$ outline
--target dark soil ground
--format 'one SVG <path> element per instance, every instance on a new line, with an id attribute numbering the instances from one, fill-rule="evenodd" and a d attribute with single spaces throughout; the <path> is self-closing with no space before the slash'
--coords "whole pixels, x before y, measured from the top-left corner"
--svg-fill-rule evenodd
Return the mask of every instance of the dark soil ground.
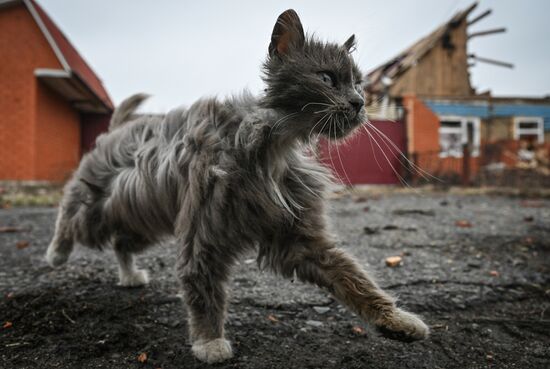
<path id="1" fill-rule="evenodd" d="M 381 338 L 324 292 L 314 287 L 282 280 L 266 272 L 258 271 L 252 255 L 245 256 L 236 269 L 226 331 L 235 349 L 235 358 L 215 368 L 550 368 L 550 277 L 550 201 L 500 197 L 435 194 L 401 194 L 365 198 L 348 195 L 333 198 L 331 216 L 342 247 L 357 257 L 388 291 L 399 297 L 400 305 L 423 316 L 433 331 L 428 340 L 408 344 Z M 116 287 L 116 267 L 112 254 L 78 250 L 64 268 L 53 270 L 46 266 L 43 256 L 53 231 L 55 212 L 53 208 L 0 209 L 0 227 L 13 226 L 21 228 L 18 232 L 0 234 L 0 368 L 201 368 L 206 366 L 192 357 L 187 339 L 185 313 L 174 274 L 175 245 L 168 244 L 153 249 L 140 258 L 139 264 L 150 272 L 152 283 L 146 288 L 129 289 Z M 403 265 L 393 268 L 385 266 L 385 257 L 402 254 Z"/>

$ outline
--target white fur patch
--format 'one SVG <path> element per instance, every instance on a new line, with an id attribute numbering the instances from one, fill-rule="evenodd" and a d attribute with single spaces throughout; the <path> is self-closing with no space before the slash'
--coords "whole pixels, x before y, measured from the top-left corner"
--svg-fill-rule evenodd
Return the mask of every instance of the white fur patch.
<path id="1" fill-rule="evenodd" d="M 135 287 L 147 285 L 149 281 L 148 274 L 145 270 L 140 270 L 136 269 L 130 273 L 121 271 L 119 274 L 119 286 L 130 287 Z"/>
<path id="2" fill-rule="evenodd" d="M 220 362 L 224 361 L 233 357 L 233 354 L 230 342 L 222 338 L 217 339 L 213 340 L 207 342 L 199 341 L 192 346 L 192 351 L 196 358 L 209 364 Z"/>
<path id="3" fill-rule="evenodd" d="M 47 252 L 45 258 L 48 264 L 53 268 L 58 267 L 65 263 L 68 259 L 70 252 L 68 253 L 64 253 L 57 250 L 51 245 L 47 248 Z"/>

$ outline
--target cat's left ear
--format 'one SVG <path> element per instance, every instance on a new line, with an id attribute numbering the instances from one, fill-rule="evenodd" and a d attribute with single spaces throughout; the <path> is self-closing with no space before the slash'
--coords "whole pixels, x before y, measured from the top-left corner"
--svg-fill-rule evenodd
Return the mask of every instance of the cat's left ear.
<path id="1" fill-rule="evenodd" d="M 292 8 L 282 13 L 278 18 L 273 30 L 269 47 L 269 52 L 270 56 L 277 55 L 281 56 L 286 55 L 293 49 L 301 49 L 305 42 L 305 36 L 301 22 L 297 14 Z"/>
<path id="2" fill-rule="evenodd" d="M 354 50 L 356 46 L 356 41 L 355 36 L 354 34 L 350 36 L 347 41 L 346 40 L 343 46 L 349 52 L 355 51 Z"/>

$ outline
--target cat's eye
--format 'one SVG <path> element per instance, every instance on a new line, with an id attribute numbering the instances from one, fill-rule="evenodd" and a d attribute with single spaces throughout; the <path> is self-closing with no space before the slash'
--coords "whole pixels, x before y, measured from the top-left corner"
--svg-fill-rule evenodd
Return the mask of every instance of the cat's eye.
<path id="1" fill-rule="evenodd" d="M 336 84 L 336 79 L 334 75 L 330 72 L 319 72 L 317 74 L 321 81 L 327 85 L 327 86 L 334 87 Z"/>
<path id="2" fill-rule="evenodd" d="M 354 86 L 357 91 L 359 92 L 363 91 L 363 83 L 361 82 L 356 82 Z"/>

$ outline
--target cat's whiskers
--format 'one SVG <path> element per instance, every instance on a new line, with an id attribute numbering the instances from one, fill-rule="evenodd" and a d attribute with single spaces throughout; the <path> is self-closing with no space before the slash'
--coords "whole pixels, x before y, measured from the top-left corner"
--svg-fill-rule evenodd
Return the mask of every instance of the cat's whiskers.
<path id="1" fill-rule="evenodd" d="M 371 145 L 371 150 L 376 163 L 381 171 L 382 171 L 382 168 L 378 160 L 374 150 L 374 147 L 371 135 L 370 134 L 365 125 L 361 125 L 361 128 L 363 128 L 367 134 L 369 138 L 369 141 Z"/>
<path id="2" fill-rule="evenodd" d="M 337 106 L 338 104 L 335 100 L 325 93 L 323 91 L 322 94 L 333 104 L 335 105 L 333 106 Z"/>
<path id="3" fill-rule="evenodd" d="M 291 117 L 296 115 L 300 113 L 301 112 L 293 112 L 295 113 L 291 113 L 281 118 L 274 123 L 269 132 L 268 137 L 271 137 L 271 135 L 274 130 L 277 126 L 281 124 L 288 119 L 292 118 Z"/>
<path id="4" fill-rule="evenodd" d="M 340 144 L 336 143 L 336 148 L 337 154 L 340 164 L 345 176 L 347 181 L 347 185 L 350 185 L 351 183 L 350 179 L 348 175 L 342 160 L 339 150 L 339 145 Z M 335 136 L 335 142 L 337 139 L 337 133 L 336 128 L 342 130 L 342 128 L 340 124 L 339 115 L 335 115 L 335 121 L 337 125 L 337 127 L 335 127 L 334 138 Z"/>
<path id="5" fill-rule="evenodd" d="M 398 151 L 400 150 L 396 147 L 392 148 L 392 147 L 388 145 L 385 138 L 382 137 L 378 131 L 370 122 L 366 122 L 366 124 L 369 128 L 373 128 L 374 130 L 373 132 L 379 136 L 382 140 L 382 142 L 392 155 L 399 163 L 400 159 L 397 155 L 396 155 L 394 150 Z M 392 164 L 388 162 L 392 168 L 393 170 L 393 166 Z M 375 136 L 371 136 L 375 139 L 376 139 Z M 409 171 L 411 170 L 407 168 L 408 172 Z M 366 126 L 365 129 L 367 129 Z"/>
<path id="6" fill-rule="evenodd" d="M 309 132 L 308 136 L 308 140 L 311 144 L 311 136 L 314 130 L 329 114 L 327 112 L 324 116 L 319 119 L 311 129 Z"/>
<path id="7" fill-rule="evenodd" d="M 318 114 L 323 113 L 334 111 L 333 107 L 331 106 L 330 108 L 322 109 L 324 110 L 315 111 L 314 114 Z"/>
<path id="8" fill-rule="evenodd" d="M 366 133 L 370 136 L 379 149 L 381 153 L 382 153 L 388 164 L 400 182 L 402 184 L 407 187 L 412 188 L 397 171 L 393 165 L 376 139 L 367 129 L 365 129 Z"/>
<path id="9" fill-rule="evenodd" d="M 332 105 L 330 104 L 314 102 L 312 102 L 305 104 L 301 109 L 301 111 L 304 111 L 305 108 L 310 105 L 319 105 L 326 106 L 330 107 Z"/>
<path id="10" fill-rule="evenodd" d="M 332 167 L 332 168 L 336 168 L 331 153 L 332 152 L 331 145 L 332 141 L 331 136 L 332 124 L 332 120 L 330 119 L 332 116 L 331 114 L 330 117 L 328 121 L 328 133 L 327 146 L 328 156 L 330 160 Z M 337 173 L 333 171 L 334 174 L 338 176 L 338 178 L 340 181 L 341 182 L 342 180 Z"/>
<path id="11" fill-rule="evenodd" d="M 391 146 L 408 165 L 407 169 L 410 173 L 419 175 L 423 178 L 427 180 L 432 179 L 442 182 L 441 178 L 434 176 L 417 165 L 407 158 L 406 156 L 389 137 L 376 127 L 367 119 L 366 124 L 371 128 L 382 138 L 383 142 L 387 140 L 386 147 L 388 142 Z M 396 154 L 392 151 L 395 157 Z"/>

